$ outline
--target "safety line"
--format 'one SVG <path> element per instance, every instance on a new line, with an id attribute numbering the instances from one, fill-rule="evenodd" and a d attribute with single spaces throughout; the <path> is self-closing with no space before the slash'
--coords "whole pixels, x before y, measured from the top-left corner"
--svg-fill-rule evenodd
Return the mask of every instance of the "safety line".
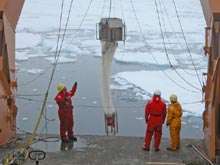
<path id="1" fill-rule="evenodd" d="M 17 99 L 21 99 L 33 102 L 42 102 L 42 100 L 31 99 L 22 97 L 16 97 Z M 76 107 L 95 107 L 100 108 L 104 106 L 90 105 L 79 105 L 75 104 Z M 192 104 L 201 103 L 204 101 L 202 100 L 198 101 L 196 101 L 188 102 L 180 103 L 184 105 L 185 103 L 185 105 L 188 104 Z M 130 107 L 123 106 L 118 107 L 116 108 L 130 108 L 143 107 L 141 106 L 131 106 L 133 107 L 129 106 Z M 54 104 L 55 106 L 56 103 L 48 101 L 47 102 L 47 103 L 52 104 Z"/>

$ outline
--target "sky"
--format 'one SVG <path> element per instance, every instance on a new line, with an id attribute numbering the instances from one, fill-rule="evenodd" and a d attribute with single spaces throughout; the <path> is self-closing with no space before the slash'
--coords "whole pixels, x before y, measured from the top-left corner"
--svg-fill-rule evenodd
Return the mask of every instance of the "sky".
<path id="1" fill-rule="evenodd" d="M 71 11 L 69 10 L 71 4 L 71 0 L 65 0 L 63 5 L 62 22 L 61 26 L 63 30 L 66 24 L 68 26 L 63 44 L 61 55 L 59 59 L 59 63 L 63 63 L 76 62 L 78 56 L 88 56 L 101 57 L 101 51 L 100 41 L 96 40 L 96 25 L 102 17 L 115 17 L 123 19 L 126 26 L 126 38 L 125 43 L 120 41 L 113 60 L 120 63 L 135 64 L 145 66 L 144 70 L 131 71 L 127 70 L 111 75 L 111 79 L 118 84 L 117 86 L 111 85 L 111 89 L 128 89 L 132 86 L 135 86 L 134 91 L 139 98 L 145 100 L 149 100 L 156 89 L 161 90 L 163 99 L 168 101 L 171 94 L 175 93 L 185 112 L 184 116 L 191 115 L 201 117 L 205 105 L 201 102 L 203 98 L 201 88 L 206 79 L 201 74 L 207 70 L 207 57 L 203 54 L 204 38 L 204 33 L 205 22 L 199 0 L 158 0 L 154 1 L 138 0 L 77 0 L 73 1 Z M 48 61 L 52 64 L 54 59 L 54 54 L 56 47 L 62 2 L 61 0 L 49 0 L 45 1 L 33 0 L 29 0 L 25 2 L 19 22 L 16 31 L 16 65 L 35 57 L 42 58 Z M 45 70 L 39 66 L 38 68 L 29 68 L 27 72 L 33 74 L 41 74 Z M 70 12 L 70 16 L 67 24 L 68 14 Z"/>

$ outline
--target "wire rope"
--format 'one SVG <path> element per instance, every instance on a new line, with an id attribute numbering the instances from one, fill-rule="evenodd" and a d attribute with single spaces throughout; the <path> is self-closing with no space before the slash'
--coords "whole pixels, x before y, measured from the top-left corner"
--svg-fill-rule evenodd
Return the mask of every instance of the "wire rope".
<path id="1" fill-rule="evenodd" d="M 124 23 L 124 35 L 126 32 L 125 26 L 126 28 L 125 23 L 125 16 L 123 6 L 122 0 L 119 0 L 121 10 L 122 18 L 122 19 Z M 124 40 L 123 49 L 121 51 L 121 58 L 122 62 L 125 56 L 124 54 L 125 50 L 124 52 L 125 48 L 125 42 Z M 119 63 L 120 67 L 120 71 L 125 70 L 124 69 L 123 64 Z M 115 96 L 117 97 L 116 100 L 116 108 L 117 108 L 119 97 L 120 96 Z M 118 73 L 120 76 L 120 72 Z M 116 84 L 115 86 L 117 86 Z M 125 38 L 124 39 L 125 41 Z"/>
<path id="2" fill-rule="evenodd" d="M 109 14 L 109 19 L 111 17 L 111 13 L 112 5 L 112 0 L 110 0 L 110 1 Z"/>
<path id="3" fill-rule="evenodd" d="M 102 10 L 101 15 L 101 19 L 103 17 L 104 13 L 105 6 L 106 0 L 104 0 Z"/>
<path id="4" fill-rule="evenodd" d="M 54 64 L 55 62 L 55 61 L 58 55 L 58 51 L 60 36 L 61 32 L 62 20 L 63 12 L 64 4 L 64 0 L 62 0 L 61 9 L 60 17 L 59 22 L 58 35 L 57 40 L 56 44 L 57 42 L 55 52 Z"/>
<path id="5" fill-rule="evenodd" d="M 193 92 L 197 92 L 198 91 L 188 89 L 182 86 L 175 81 L 163 70 L 162 69 L 159 64 L 157 60 L 153 54 L 153 53 L 149 51 L 149 52 L 153 58 L 155 62 L 157 65 L 157 66 L 168 79 L 174 83 L 174 84 L 187 91 Z M 133 12 L 137 23 L 139 29 L 142 36 L 144 40 L 144 43 L 147 45 L 149 45 L 145 36 L 142 29 L 136 13 L 135 10 L 132 0 L 130 0 L 131 5 L 132 9 Z"/>
<path id="6" fill-rule="evenodd" d="M 44 93 L 40 94 L 15 94 L 15 97 L 24 96 L 44 96 L 46 94 Z"/>
<path id="7" fill-rule="evenodd" d="M 167 59 L 171 67 L 182 80 L 192 87 L 200 91 L 202 90 L 198 88 L 193 85 L 184 78 L 175 68 L 172 64 L 169 57 L 165 42 L 164 35 L 163 30 L 162 32 L 162 27 L 161 23 L 160 18 L 158 7 L 157 0 L 155 0 L 155 4 L 158 18 L 159 25 L 161 34 L 163 40 L 164 50 L 165 48 L 165 53 L 167 57 Z"/>
<path id="8" fill-rule="evenodd" d="M 125 20 L 125 16 L 123 8 L 122 0 L 120 0 L 120 5 L 122 13 L 122 17 L 124 21 Z"/>
<path id="9" fill-rule="evenodd" d="M 59 23 L 58 34 L 56 48 L 55 52 L 55 56 L 54 60 L 53 65 L 50 66 L 46 68 L 46 71 L 42 73 L 38 76 L 27 82 L 19 85 L 19 87 L 27 85 L 33 82 L 38 79 L 42 76 L 47 73 L 52 66 L 53 69 L 53 66 L 56 62 L 57 58 L 59 55 L 62 48 L 62 46 L 66 32 L 67 28 L 67 23 L 69 22 L 69 18 L 73 2 L 73 0 L 71 0 L 70 8 L 69 8 L 67 20 L 64 31 L 63 36 L 63 40 L 62 38 L 60 46 L 59 48 L 59 44 L 61 32 L 62 19 L 63 15 L 64 1 L 65 0 L 62 0 L 61 8 L 61 12 L 59 20 Z"/>
<path id="10" fill-rule="evenodd" d="M 165 11 L 166 16 L 172 31 L 172 34 L 174 34 L 177 41 L 177 42 L 182 50 L 183 50 L 183 48 L 177 35 L 172 24 L 167 10 L 163 0 L 162 0 L 162 4 L 161 5 L 161 0 L 159 2 L 161 10 L 161 11 Z M 184 67 L 183 68 L 181 64 L 180 67 L 186 74 L 193 76 L 197 76 L 193 74 L 186 71 Z M 170 47 L 170 48 L 172 47 L 171 44 L 169 37 L 167 33 L 165 33 L 167 38 L 168 43 Z M 165 31 L 167 32 L 166 27 L 166 25 L 164 21 L 163 14 L 162 15 L 162 20 Z M 174 55 L 175 60 L 177 60 L 176 56 L 173 50 L 173 49 L 170 49 L 172 53 L 173 57 Z M 163 5 L 163 10 L 162 8 Z"/>
<path id="11" fill-rule="evenodd" d="M 116 4 L 115 0 L 114 1 L 114 16 L 115 18 L 116 8 Z"/>
<path id="12" fill-rule="evenodd" d="M 83 24 L 85 20 L 85 19 L 87 16 L 89 10 L 93 1 L 94 0 L 90 0 L 90 2 L 83 17 L 83 18 L 80 23 L 79 26 L 76 31 L 69 43 L 66 48 L 68 48 L 72 42 L 78 34 L 80 31 L 81 27 Z"/>
<path id="13" fill-rule="evenodd" d="M 202 88 L 202 83 L 199 77 L 198 71 L 193 60 L 190 49 L 188 45 L 188 43 L 183 29 L 182 24 L 180 20 L 179 13 L 178 15 L 177 7 L 175 1 L 176 0 L 173 0 L 173 2 L 175 10 L 177 17 L 181 30 L 185 43 L 190 56 L 190 58 L 192 62 L 192 64 L 196 73 L 196 75 L 201 86 Z"/>
<path id="14" fill-rule="evenodd" d="M 46 67 L 45 71 L 41 73 L 39 73 L 41 74 L 28 81 L 18 85 L 18 87 L 26 86 L 27 85 L 35 81 L 41 77 L 42 76 L 46 74 L 52 66 L 51 64 L 50 66 Z"/>
<path id="15" fill-rule="evenodd" d="M 103 106 L 99 105 L 101 106 L 97 105 L 80 105 L 74 104 L 74 106 L 82 108 L 103 108 Z M 114 108 L 121 109 L 132 109 L 140 107 L 143 107 L 143 105 L 139 106 L 117 106 Z M 21 99 L 33 102 L 41 102 L 44 100 L 31 99 L 22 97 L 18 97 L 18 99 Z M 202 100 L 200 101 L 196 101 L 188 102 L 180 103 L 183 104 L 190 104 L 201 103 L 204 101 Z M 43 114 L 44 118 L 47 118 L 45 119 L 49 121 L 53 121 L 55 120 L 54 118 L 50 119 Z M 47 102 L 47 103 L 55 105 L 56 103 L 48 101 Z"/>
<path id="16" fill-rule="evenodd" d="M 69 18 L 70 13 L 73 1 L 74 0 L 72 0 L 70 6 L 68 14 L 67 21 L 66 23 L 64 32 L 62 42 L 61 40 L 60 50 L 58 51 L 59 53 L 57 54 L 57 50 L 54 58 L 55 59 L 54 62 L 55 62 L 53 66 L 53 68 L 49 82 L 45 96 L 42 104 L 40 114 L 38 118 L 37 123 L 30 139 L 29 140 L 28 144 L 28 148 L 32 145 L 34 138 L 36 135 L 37 130 L 39 126 L 41 118 L 43 114 L 47 100 L 51 84 L 55 73 L 55 69 L 57 65 L 58 60 L 60 55 L 61 50 L 63 41 L 65 36 L 66 29 L 68 24 Z M 63 8 L 61 4 L 61 16 L 63 12 Z M 62 4 L 65 1 L 63 0 Z M 57 44 L 59 44 L 58 42 Z"/>
<path id="17" fill-rule="evenodd" d="M 62 38 L 62 39 L 59 50 L 57 56 L 55 54 L 55 65 L 57 65 L 58 61 L 58 56 L 59 58 L 62 48 L 62 47 L 64 40 L 66 34 L 67 28 L 69 21 L 71 11 L 73 2 L 73 0 L 71 0 L 70 7 L 69 9 L 67 18 L 65 26 L 64 31 Z M 56 51 L 57 53 L 57 50 Z M 56 69 L 56 66 L 55 67 Z M 55 69 L 54 70 L 55 72 Z"/>
<path id="18" fill-rule="evenodd" d="M 160 19 L 158 7 L 157 0 L 155 0 L 155 3 L 157 15 L 158 19 L 157 17 L 159 25 L 162 38 L 165 51 L 166 56 L 169 64 L 171 68 L 175 68 L 174 67 L 171 62 L 169 56 L 167 52 L 168 52 L 167 49 L 165 41 L 164 34 L 162 30 L 162 27 Z"/>
<path id="19" fill-rule="evenodd" d="M 55 61 L 58 55 L 58 50 L 60 37 L 61 31 L 62 19 L 63 15 L 64 1 L 65 0 L 62 0 L 61 7 L 61 11 L 59 19 L 59 23 L 58 34 L 56 45 L 55 53 L 54 64 L 55 62 Z M 47 70 L 48 72 L 50 68 L 54 66 L 52 65 L 48 67 L 47 67 L 45 72 L 44 72 L 39 76 L 38 76 L 27 82 L 20 85 L 19 86 L 19 87 L 24 86 L 33 82 L 39 78 L 43 75 L 46 74 Z"/>

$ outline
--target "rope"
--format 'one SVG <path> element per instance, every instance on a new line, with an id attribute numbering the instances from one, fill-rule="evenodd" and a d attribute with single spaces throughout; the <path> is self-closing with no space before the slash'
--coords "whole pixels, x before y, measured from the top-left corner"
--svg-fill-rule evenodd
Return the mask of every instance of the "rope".
<path id="1" fill-rule="evenodd" d="M 71 9 L 73 1 L 73 0 L 71 2 L 71 4 L 69 10 L 69 11 L 66 24 L 65 27 L 63 36 L 60 47 L 59 52 L 57 49 L 56 52 L 54 60 L 54 65 L 51 76 L 49 82 L 48 86 L 43 102 L 41 109 L 40 114 L 38 118 L 36 126 L 28 143 L 27 149 L 28 148 L 32 145 L 34 138 L 36 135 L 37 130 L 39 126 L 41 118 L 43 114 L 43 113 L 46 103 L 48 97 L 49 91 L 53 78 L 55 71 L 55 69 L 57 65 L 61 50 L 65 35 L 65 34 L 67 27 L 69 19 Z M 64 0 L 62 1 L 61 10 L 60 23 L 61 24 L 62 17 L 63 7 Z M 60 24 L 59 29 L 62 26 Z M 58 39 L 60 36 L 61 35 L 58 35 Z M 57 41 L 57 45 L 59 44 Z M 60 30 L 59 31 L 60 33 Z M 59 42 L 59 39 L 58 40 Z M 57 47 L 58 49 L 58 46 Z"/>
<path id="2" fill-rule="evenodd" d="M 198 72 L 192 57 L 191 52 L 188 45 L 185 34 L 183 30 L 182 23 L 181 23 L 179 15 L 177 9 L 176 5 L 175 0 L 173 0 L 173 5 L 174 3 L 175 11 L 178 19 L 179 25 L 180 23 L 181 32 L 182 32 L 185 43 L 190 56 L 190 58 L 192 62 L 192 64 L 196 73 L 196 75 L 201 86 L 202 88 L 202 83 L 199 77 Z"/>
<path id="3" fill-rule="evenodd" d="M 101 15 L 101 19 L 103 17 L 104 11 L 106 0 L 104 0 L 102 10 Z"/>
<path id="4" fill-rule="evenodd" d="M 122 13 L 122 17 L 124 21 L 125 19 L 123 7 L 122 0 L 120 0 L 120 5 Z"/>
<path id="5" fill-rule="evenodd" d="M 199 92 L 197 91 L 191 90 L 184 87 L 180 85 L 175 81 L 163 70 L 162 69 L 159 64 L 157 60 L 153 54 L 153 53 L 149 51 L 149 52 L 153 58 L 155 62 L 157 65 L 157 66 L 168 79 L 174 83 L 174 84 L 187 91 L 194 92 Z M 145 37 L 142 29 L 136 14 L 132 0 L 130 0 L 131 5 L 133 12 L 135 16 L 136 21 L 141 34 L 144 40 L 144 43 L 147 45 L 149 45 Z"/>
<path id="6" fill-rule="evenodd" d="M 77 35 L 77 33 L 79 33 L 80 28 L 81 30 L 81 26 L 82 26 L 87 15 L 93 0 L 91 0 L 88 6 L 84 16 L 83 17 L 82 21 L 80 23 L 79 27 L 78 27 L 76 32 L 74 36 L 72 38 L 67 47 L 68 48 L 70 44 L 71 44 L 73 40 Z"/>
<path id="7" fill-rule="evenodd" d="M 58 45 L 60 38 L 61 27 L 62 13 L 64 0 L 62 1 L 61 10 L 60 18 L 59 33 L 57 43 L 56 52 L 54 60 L 54 65 L 58 65 L 56 64 L 62 47 L 62 45 L 64 38 L 67 28 L 66 29 L 65 27 L 65 31 L 63 35 L 63 39 L 58 52 Z M 91 0 L 84 16 L 83 17 L 83 18 L 78 28 L 76 33 L 75 34 L 72 38 L 70 42 L 67 47 L 68 49 L 68 47 L 72 42 L 74 38 L 75 38 L 81 27 L 88 13 L 90 7 L 92 3 L 92 0 Z M 40 75 L 28 82 L 20 85 L 18 86 L 23 86 L 28 84 L 31 83 L 39 78 L 47 72 L 44 72 L 44 73 Z M 70 9 L 69 12 L 67 20 L 68 19 L 67 23 L 69 20 L 70 11 Z M 49 66 L 47 71 L 48 71 L 51 66 Z M 71 2 L 71 7 L 72 5 L 73 0 Z M 53 73 L 55 71 L 52 71 L 52 75 Z M 66 23 L 66 28 L 67 26 L 67 25 Z"/>
<path id="8" fill-rule="evenodd" d="M 163 41 L 164 49 L 165 49 L 165 53 L 167 57 L 168 63 L 169 61 L 170 66 L 182 80 L 192 87 L 200 91 L 202 90 L 198 88 L 193 85 L 186 80 L 175 68 L 172 64 L 169 57 L 165 42 L 164 35 L 163 30 L 162 32 L 162 27 L 160 19 L 158 7 L 157 0 L 155 0 L 155 4 L 158 18 L 160 29 Z"/>
<path id="9" fill-rule="evenodd" d="M 164 34 L 162 30 L 162 27 L 160 19 L 158 7 L 157 2 L 157 0 L 155 0 L 156 11 L 157 13 L 158 19 L 160 30 L 162 37 L 164 47 L 166 56 L 169 64 L 171 68 L 174 68 L 170 60 L 167 50 L 165 42 Z"/>
<path id="10" fill-rule="evenodd" d="M 169 17 L 168 13 L 163 1 L 162 0 L 162 4 L 161 5 L 161 1 L 159 0 L 159 4 L 161 9 L 161 13 L 163 11 L 165 11 L 166 16 L 168 20 L 170 26 L 172 30 L 172 34 L 174 34 L 180 47 L 182 50 L 183 52 L 183 49 L 174 29 L 170 20 Z M 165 34 L 169 45 L 170 46 L 170 50 L 172 54 L 176 61 L 177 59 L 173 50 L 171 44 L 167 31 L 166 26 L 164 19 L 163 14 L 161 14 L 162 18 L 162 21 L 164 28 L 166 32 Z M 183 65 L 177 65 L 187 74 L 192 76 L 196 76 L 194 74 L 190 73 L 187 72 L 184 67 L 181 66 Z M 162 7 L 163 4 L 163 9 Z"/>
<path id="11" fill-rule="evenodd" d="M 65 26 L 63 35 L 61 43 L 59 50 L 59 52 L 57 56 L 55 54 L 55 61 L 56 59 L 55 64 L 56 65 L 57 65 L 58 61 L 58 57 L 60 56 L 61 51 L 64 39 L 66 34 L 67 28 L 69 21 L 71 11 L 73 2 L 73 0 L 71 0 L 70 6 L 69 9 L 67 18 Z M 53 72 L 55 72 L 55 70 L 56 66 L 55 66 Z"/>
<path id="12" fill-rule="evenodd" d="M 67 19 L 64 31 L 62 40 L 60 46 L 60 48 L 59 45 L 59 44 L 61 32 L 62 18 L 63 14 L 64 0 L 62 0 L 61 9 L 60 17 L 59 22 L 59 26 L 58 35 L 56 48 L 55 53 L 54 63 L 55 65 L 56 61 L 60 54 L 62 47 L 62 46 L 66 32 L 67 28 L 67 25 L 69 21 L 69 18 L 73 2 L 73 0 L 71 0 L 71 2 L 69 10 Z M 48 67 L 47 67 L 45 72 L 41 73 L 40 75 L 25 83 L 19 85 L 19 87 L 27 85 L 33 82 L 48 72 L 51 67 L 55 67 L 52 65 Z M 58 51 L 58 47 L 59 49 Z"/>
<path id="13" fill-rule="evenodd" d="M 58 53 L 58 49 L 60 37 L 61 32 L 62 18 L 63 12 L 64 0 L 62 0 L 61 9 L 60 17 L 59 22 L 59 26 L 58 30 L 59 28 L 57 41 L 56 48 L 55 53 L 56 51 L 54 61 L 55 64 L 55 59 L 56 59 L 58 54 L 56 53 Z"/>
<path id="14" fill-rule="evenodd" d="M 33 133 L 29 132 L 28 132 L 24 130 L 17 127 L 15 128 L 20 132 L 24 133 L 25 134 L 31 135 Z"/>
<path id="15" fill-rule="evenodd" d="M 30 94 L 16 94 L 15 97 L 26 96 L 44 96 L 46 94 L 44 93 L 42 94 L 34 94 L 36 95 Z"/>
<path id="16" fill-rule="evenodd" d="M 179 38 L 178 38 L 176 33 L 173 27 L 168 13 L 166 7 L 164 3 L 164 1 L 162 1 L 162 5 L 160 0 L 159 0 L 159 4 L 160 4 L 161 11 L 165 11 L 166 16 L 168 20 L 170 26 L 172 30 L 172 34 L 174 34 L 178 44 L 179 44 L 179 45 L 182 51 L 183 50 L 184 50 L 180 42 Z M 193 76 L 195 76 L 195 75 L 186 71 L 184 67 L 183 68 L 181 64 L 180 67 L 186 74 Z M 172 47 L 171 44 L 169 37 L 167 33 L 165 33 L 166 35 L 167 41 L 168 39 L 168 45 L 169 43 L 170 48 Z M 163 13 L 162 16 L 162 20 L 165 31 L 167 32 L 165 22 L 163 17 Z M 173 53 L 173 49 L 171 49 L 169 50 L 171 51 L 173 56 L 174 56 L 175 60 L 177 60 L 177 59 L 174 52 Z M 163 10 L 162 8 L 163 5 Z"/>
<path id="17" fill-rule="evenodd" d="M 112 5 L 112 0 L 110 0 L 110 1 L 109 14 L 109 19 L 111 17 L 111 13 Z"/>
<path id="18" fill-rule="evenodd" d="M 58 50 L 60 37 L 61 31 L 62 20 L 63 10 L 64 4 L 64 0 L 62 0 L 61 9 L 60 17 L 59 22 L 58 35 L 56 47 L 55 53 L 54 64 L 56 60 L 56 59 L 58 55 Z M 20 85 L 19 86 L 19 87 L 24 86 L 33 82 L 39 78 L 43 75 L 48 71 L 49 71 L 49 69 L 54 65 L 50 65 L 52 66 L 47 67 L 46 71 L 44 72 L 40 75 L 27 82 Z"/>
<path id="19" fill-rule="evenodd" d="M 31 80 L 24 83 L 18 85 L 18 87 L 25 86 L 33 82 L 38 79 L 42 76 L 46 74 L 52 66 L 51 64 L 50 66 L 44 69 L 47 70 L 41 73 L 39 73 L 41 74 L 37 76 L 32 79 Z"/>
<path id="20" fill-rule="evenodd" d="M 83 108 L 87 107 L 91 108 L 89 107 L 94 108 L 92 107 L 97 108 L 103 108 L 103 106 L 91 105 L 79 105 L 75 104 L 76 107 L 81 107 Z M 28 101 L 37 102 L 42 102 L 42 100 L 31 99 L 27 98 L 17 97 L 19 99 L 23 99 Z M 185 105 L 188 104 L 194 104 L 201 103 L 204 101 L 202 100 L 198 101 L 195 101 L 182 103 L 180 103 L 184 105 L 185 103 Z M 143 107 L 142 105 L 140 106 L 128 106 L 130 107 L 125 106 L 115 107 L 118 108 L 129 108 L 133 109 L 139 107 Z M 47 105 L 48 103 L 56 105 L 55 104 L 57 103 L 47 101 Z M 47 117 L 47 120 L 52 121 L 56 120 L 54 119 L 48 119 Z"/>

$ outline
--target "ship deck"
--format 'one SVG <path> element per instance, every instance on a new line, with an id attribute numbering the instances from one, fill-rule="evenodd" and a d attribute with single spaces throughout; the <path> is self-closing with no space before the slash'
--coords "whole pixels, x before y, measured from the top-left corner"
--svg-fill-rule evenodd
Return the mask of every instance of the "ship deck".
<path id="1" fill-rule="evenodd" d="M 40 160 L 39 163 L 41 165 L 46 165 L 50 164 L 57 165 L 70 165 L 74 164 L 79 165 L 140 165 L 153 164 L 164 165 L 168 164 L 172 165 L 179 164 L 194 164 L 192 165 L 201 164 L 206 164 L 203 158 L 198 153 L 191 145 L 194 145 L 199 147 L 205 151 L 204 143 L 202 139 L 181 139 L 181 148 L 175 152 L 166 150 L 169 145 L 169 139 L 165 138 L 162 139 L 159 152 L 154 152 L 153 148 L 149 151 L 143 151 L 141 148 L 143 144 L 144 138 L 142 137 L 132 137 L 110 136 L 82 135 L 78 135 L 77 138 L 78 138 L 77 142 L 63 143 L 59 140 L 59 135 L 47 135 L 46 138 L 42 136 L 37 137 L 38 141 L 33 144 L 29 150 L 29 151 L 36 150 L 42 150 L 46 152 L 46 156 L 44 160 Z M 26 146 L 29 139 L 30 135 L 19 134 L 15 136 L 19 139 L 14 142 L 0 147 L 0 157 L 1 161 L 0 164 L 3 163 L 4 158 L 13 150 Z M 29 165 L 36 164 L 34 160 L 27 159 L 25 163 Z"/>

